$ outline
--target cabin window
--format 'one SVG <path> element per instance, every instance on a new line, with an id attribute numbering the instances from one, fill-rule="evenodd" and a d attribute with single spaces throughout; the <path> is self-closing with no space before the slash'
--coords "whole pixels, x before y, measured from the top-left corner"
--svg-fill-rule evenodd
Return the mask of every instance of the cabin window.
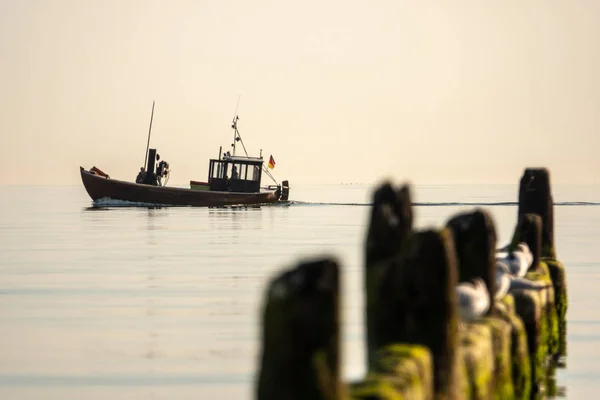
<path id="1" fill-rule="evenodd" d="M 260 180 L 261 174 L 260 165 L 256 165 L 243 163 L 237 163 L 214 161 L 211 165 L 210 177 L 216 179 L 232 179 L 252 181 L 256 182 Z"/>
<path id="2" fill-rule="evenodd" d="M 260 167 L 258 166 L 252 166 L 251 168 L 253 173 L 249 174 L 248 173 L 250 180 L 254 181 L 258 181 L 260 178 Z"/>
<path id="3" fill-rule="evenodd" d="M 242 180 L 246 180 L 247 178 L 247 170 L 248 166 L 246 164 L 236 163 L 237 164 L 232 164 L 230 168 L 227 169 L 231 173 L 227 176 L 230 176 L 232 180 L 233 179 Z"/>
<path id="4" fill-rule="evenodd" d="M 239 176 L 240 170 L 240 165 L 238 164 L 232 164 L 231 174 L 230 175 L 231 179 L 240 179 L 240 174 Z"/>
<path id="5" fill-rule="evenodd" d="M 225 167 L 225 163 L 219 162 L 214 162 L 213 167 L 212 174 L 212 178 L 220 179 L 224 178 Z"/>

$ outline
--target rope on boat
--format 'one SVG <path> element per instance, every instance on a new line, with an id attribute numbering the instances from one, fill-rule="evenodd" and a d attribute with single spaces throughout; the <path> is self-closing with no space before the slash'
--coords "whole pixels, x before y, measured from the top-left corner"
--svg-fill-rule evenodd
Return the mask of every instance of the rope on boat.
<path id="1" fill-rule="evenodd" d="M 264 163 L 263 165 L 263 169 L 266 174 L 274 181 L 277 186 L 278 184 L 278 182 L 276 180 L 268 170 L 268 168 L 264 166 Z"/>
<path id="2" fill-rule="evenodd" d="M 238 129 L 237 128 L 237 122 L 239 118 L 236 114 L 234 118 L 233 120 L 232 127 L 234 130 L 234 144 L 233 142 L 234 150 L 233 149 L 234 153 L 233 155 L 235 156 L 235 141 L 239 141 L 242 145 L 246 157 L 249 157 L 242 139 Z M 279 185 L 277 181 L 269 171 L 267 167 L 263 163 L 262 167 L 267 176 L 269 176 L 273 182 L 277 185 Z M 236 112 L 237 114 L 237 106 L 236 108 Z M 239 98 L 238 100 L 238 105 L 239 103 Z"/>

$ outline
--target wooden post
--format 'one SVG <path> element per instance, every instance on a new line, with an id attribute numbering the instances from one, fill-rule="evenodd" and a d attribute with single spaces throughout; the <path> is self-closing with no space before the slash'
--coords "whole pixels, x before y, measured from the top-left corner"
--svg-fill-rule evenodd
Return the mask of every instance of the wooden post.
<path id="1" fill-rule="evenodd" d="M 544 380 L 545 360 L 550 354 L 550 345 L 554 344 L 550 329 L 556 318 L 553 301 L 553 293 L 550 288 L 539 291 L 530 290 L 522 289 L 511 289 L 511 293 L 514 298 L 516 313 L 522 320 L 526 329 L 532 377 L 532 390 L 534 394 L 538 393 Z M 538 214 L 528 213 L 520 216 L 510 248 L 516 247 L 517 242 L 526 242 L 533 254 L 533 262 L 525 278 L 532 280 L 551 280 L 546 266 L 542 266 L 540 262 L 540 251 L 542 240 L 542 219 Z"/>
<path id="2" fill-rule="evenodd" d="M 379 285 L 379 290 L 375 293 L 377 308 L 372 311 L 373 328 L 371 339 L 380 348 L 388 344 L 403 343 L 424 345 L 431 350 L 434 367 L 434 391 L 437 399 L 453 399 L 459 397 L 458 366 L 457 350 L 458 346 L 458 315 L 455 288 L 457 284 L 456 260 L 451 233 L 445 229 L 440 232 L 432 230 L 413 233 L 408 238 L 400 253 L 385 269 Z"/>
<path id="3" fill-rule="evenodd" d="M 399 252 L 401 244 L 413 229 L 413 219 L 411 198 L 411 194 L 408 185 L 404 185 L 395 190 L 390 183 L 386 182 L 379 187 L 374 193 L 370 219 L 370 224 L 368 230 L 366 244 L 366 258 L 367 266 L 392 257 Z"/>
<path id="4" fill-rule="evenodd" d="M 556 252 L 554 238 L 553 200 L 550 185 L 550 176 L 549 171 L 545 168 L 526 168 L 520 180 L 519 193 L 518 220 L 520 220 L 523 215 L 531 213 L 540 215 L 542 222 L 542 257 L 556 258 Z"/>
<path id="5" fill-rule="evenodd" d="M 469 281 L 475 278 L 481 278 L 485 282 L 490 298 L 490 304 L 494 303 L 495 283 L 495 265 L 496 233 L 493 221 L 488 212 L 478 208 L 473 211 L 459 214 L 451 218 L 447 224 L 453 234 L 454 242 L 458 263 L 458 278 L 459 282 L 464 282 Z"/>
<path id="6" fill-rule="evenodd" d="M 369 226 L 366 239 L 364 282 L 365 282 L 365 301 L 367 360 L 369 366 L 373 365 L 374 358 L 379 344 L 375 340 L 373 335 L 374 323 L 373 317 L 382 305 L 378 303 L 378 294 L 381 278 L 385 269 L 391 260 L 399 253 L 403 243 L 413 230 L 413 220 L 410 190 L 407 184 L 395 190 L 390 183 L 385 182 L 374 193 Z"/>
<path id="7" fill-rule="evenodd" d="M 339 268 L 337 262 L 332 259 L 327 258 L 303 263 L 275 277 L 270 283 L 264 300 L 261 362 L 256 395 L 257 400 L 302 399 L 333 400 L 341 397 L 343 387 L 340 380 L 339 331 Z"/>
<path id="8" fill-rule="evenodd" d="M 542 220 L 539 215 L 530 213 L 521 215 L 517 225 L 513 236 L 513 240 L 509 248 L 512 252 L 520 242 L 526 243 L 530 250 L 533 256 L 533 260 L 529 270 L 536 270 L 539 264 L 541 258 L 542 240 Z"/>

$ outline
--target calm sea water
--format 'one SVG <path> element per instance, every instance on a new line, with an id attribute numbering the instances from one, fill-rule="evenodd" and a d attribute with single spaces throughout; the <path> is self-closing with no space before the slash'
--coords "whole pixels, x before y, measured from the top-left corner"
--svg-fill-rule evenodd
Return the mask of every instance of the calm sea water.
<path id="1" fill-rule="evenodd" d="M 369 207 L 361 205 L 370 201 L 372 187 L 353 185 L 291 186 L 291 198 L 305 203 L 244 209 L 168 208 L 93 208 L 82 186 L 44 187 L 0 187 L 0 399 L 251 399 L 258 365 L 260 306 L 267 281 L 272 275 L 304 258 L 334 254 L 343 266 L 343 375 L 349 379 L 364 374 L 362 259 Z M 567 368 L 556 371 L 557 384 L 569 399 L 594 398 L 600 389 L 600 312 L 596 309 L 600 298 L 600 259 L 596 250 L 600 237 L 600 206 L 572 206 L 556 206 L 555 218 L 558 255 L 567 267 L 569 298 Z M 516 201 L 517 184 L 508 186 L 418 186 L 411 188 L 416 202 L 495 202 Z M 415 207 L 417 227 L 441 226 L 455 213 L 472 209 L 472 205 Z M 494 215 L 500 245 L 508 242 L 516 221 L 516 206 L 485 206 Z M 555 201 L 579 201 L 600 202 L 600 188 L 554 186 Z"/>

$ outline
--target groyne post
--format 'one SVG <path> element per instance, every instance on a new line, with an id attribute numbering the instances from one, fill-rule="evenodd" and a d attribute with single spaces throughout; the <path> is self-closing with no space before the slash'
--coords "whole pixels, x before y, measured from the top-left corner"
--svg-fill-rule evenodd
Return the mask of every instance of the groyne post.
<path id="1" fill-rule="evenodd" d="M 524 214 L 536 214 L 540 216 L 542 220 L 542 236 L 541 240 L 542 252 L 542 257 L 556 258 L 556 251 L 554 243 L 554 222 L 553 199 L 550 184 L 550 174 L 547 168 L 526 168 L 520 180 L 519 187 L 518 211 L 517 220 L 521 219 Z"/>
<path id="2" fill-rule="evenodd" d="M 413 220 L 411 196 L 409 186 L 405 185 L 395 188 L 388 182 L 384 182 L 374 192 L 369 224 L 365 244 L 365 267 L 364 271 L 365 297 L 366 331 L 366 349 L 368 365 L 372 365 L 378 348 L 382 344 L 377 342 L 377 336 L 374 331 L 374 317 L 385 304 L 380 304 L 377 295 L 383 274 L 390 263 L 399 253 L 404 243 L 413 230 Z"/>
<path id="3" fill-rule="evenodd" d="M 374 296 L 379 307 L 374 310 L 373 321 L 373 338 L 378 348 L 396 344 L 424 346 L 430 350 L 433 363 L 433 390 L 435 399 L 453 399 L 459 397 L 458 362 L 458 344 L 457 329 L 458 319 L 455 288 L 457 282 L 456 259 L 453 247 L 452 237 L 449 231 L 424 230 L 415 232 L 409 235 L 397 256 L 387 264 Z"/>
<path id="4" fill-rule="evenodd" d="M 540 258 L 547 266 L 551 279 L 554 291 L 555 305 L 558 323 L 558 334 L 559 338 L 558 349 L 555 357 L 566 356 L 566 315 L 568 304 L 568 298 L 565 267 L 557 257 L 557 252 L 555 243 L 554 220 L 554 203 L 551 186 L 549 169 L 544 168 L 526 168 L 520 180 L 519 195 L 518 216 L 519 220 L 526 214 L 535 214 L 541 217 L 541 249 Z M 518 240 L 516 231 L 511 246 Z"/>
<path id="5" fill-rule="evenodd" d="M 332 400 L 341 398 L 345 390 L 340 378 L 339 313 L 339 265 L 334 259 L 325 258 L 301 263 L 297 267 L 287 270 L 272 279 L 265 294 L 262 317 L 262 345 L 259 371 L 255 396 L 259 400 L 278 400 L 282 399 L 297 400 L 311 399 L 320 400 Z"/>
<path id="6" fill-rule="evenodd" d="M 520 346 L 512 347 L 512 339 L 524 340 L 524 328 L 510 319 L 500 318 L 495 312 L 496 275 L 495 273 L 496 229 L 491 215 L 483 209 L 477 208 L 473 211 L 460 213 L 449 219 L 447 225 L 452 232 L 458 261 L 459 282 L 468 282 L 478 278 L 482 279 L 486 285 L 489 306 L 484 315 L 478 320 L 463 323 L 464 328 L 461 332 L 461 350 L 471 388 L 472 398 L 514 398 L 516 393 L 524 392 L 521 387 L 515 389 L 513 375 L 518 378 L 528 374 L 522 367 L 511 362 L 516 357 L 522 358 L 522 353 L 516 352 Z M 515 335 L 510 334 L 514 331 Z"/>

